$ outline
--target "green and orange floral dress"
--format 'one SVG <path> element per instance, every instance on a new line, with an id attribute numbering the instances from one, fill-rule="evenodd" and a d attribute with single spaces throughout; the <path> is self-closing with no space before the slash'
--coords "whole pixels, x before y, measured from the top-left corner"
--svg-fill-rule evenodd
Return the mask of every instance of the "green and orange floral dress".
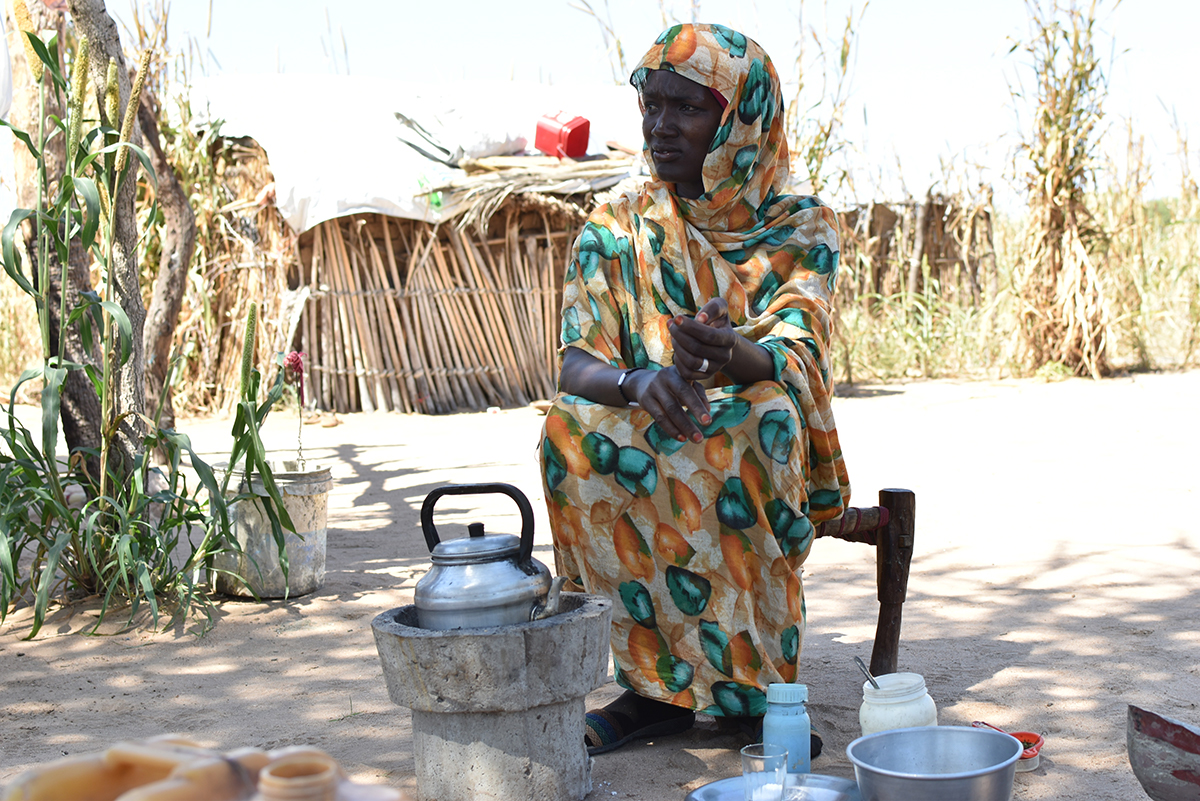
<path id="1" fill-rule="evenodd" d="M 667 324 L 676 314 L 693 315 L 712 297 L 726 298 L 735 330 L 768 350 L 775 364 L 774 380 L 735 385 L 719 374 L 705 383 L 712 416 L 701 444 L 668 438 L 645 410 L 606 406 L 575 395 L 559 394 L 547 416 L 540 450 L 558 569 L 581 589 L 613 599 L 612 647 L 618 683 L 644 696 L 715 715 L 761 715 L 768 683 L 795 680 L 806 615 L 800 569 L 812 543 L 813 524 L 840 516 L 849 499 L 849 488 L 830 405 L 830 299 L 836 283 L 838 247 L 835 214 L 813 197 L 782 194 L 789 170 L 778 79 L 767 55 L 751 39 L 721 26 L 683 25 L 668 30 L 644 58 L 630 81 L 639 88 L 647 70 L 667 68 L 719 92 L 729 103 L 704 167 L 705 194 L 692 201 L 675 195 L 671 184 L 655 180 L 592 213 L 575 245 L 564 288 L 562 342 L 617 367 L 665 368 L 673 363 Z"/>

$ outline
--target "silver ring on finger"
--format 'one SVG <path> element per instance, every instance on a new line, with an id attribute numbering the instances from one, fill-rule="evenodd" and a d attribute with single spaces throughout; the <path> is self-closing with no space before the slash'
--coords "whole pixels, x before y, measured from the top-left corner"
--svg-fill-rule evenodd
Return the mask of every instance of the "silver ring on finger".
<path id="1" fill-rule="evenodd" d="M 699 368 L 699 372 L 704 373 L 708 372 L 709 368 L 709 360 L 706 358 L 704 358 Z"/>

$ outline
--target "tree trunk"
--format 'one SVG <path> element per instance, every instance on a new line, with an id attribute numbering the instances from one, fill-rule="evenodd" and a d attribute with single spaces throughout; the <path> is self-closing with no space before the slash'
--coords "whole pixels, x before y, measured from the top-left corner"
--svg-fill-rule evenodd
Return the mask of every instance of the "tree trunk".
<path id="1" fill-rule="evenodd" d="M 171 346 L 187 284 L 188 269 L 194 252 L 196 237 L 195 215 L 189 204 L 188 196 L 167 159 L 161 145 L 157 123 L 157 103 L 147 87 L 143 92 L 138 113 L 138 119 L 157 178 L 158 186 L 158 204 L 164 215 L 160 261 L 144 330 L 146 408 L 154 412 L 161 396 L 162 408 L 159 425 L 164 428 L 174 428 L 174 416 L 171 390 L 166 384 L 170 366 Z"/>
<path id="2" fill-rule="evenodd" d="M 82 448 L 98 449 L 100 445 L 100 403 L 91 383 L 81 370 L 70 370 L 61 391 L 61 424 L 69 453 Z M 39 123 L 39 95 L 41 90 L 29 70 L 20 31 L 6 8 L 5 23 L 13 72 L 13 102 L 9 121 L 36 139 Z M 21 142 L 14 140 L 17 207 L 33 209 L 37 204 L 37 162 Z M 71 243 L 68 268 L 67 309 L 73 308 L 79 302 L 81 293 L 91 289 L 90 269 L 91 259 L 77 236 Z M 51 349 L 56 354 L 60 330 L 61 264 L 52 248 L 49 252 L 49 290 L 48 307 Z M 27 0 L 35 30 L 57 30 L 61 42 L 65 25 L 62 13 L 49 9 L 39 0 Z M 48 180 L 52 185 L 61 179 L 65 160 L 65 145 L 63 136 L 56 136 L 45 145 L 44 152 Z M 96 363 L 94 355 L 86 350 L 77 326 L 73 326 L 66 331 L 64 360 L 77 363 Z M 38 256 L 38 228 L 31 220 L 23 226 L 24 243 L 29 265 L 36 265 Z M 47 120 L 53 115 L 65 119 L 66 111 L 52 91 L 47 91 L 44 111 Z M 88 465 L 94 476 L 99 469 L 99 460 L 91 459 Z M 36 284 L 38 271 L 34 268 L 31 275 Z"/>
<path id="3" fill-rule="evenodd" d="M 113 443 L 127 466 L 141 449 L 142 437 L 146 429 L 144 417 L 145 403 L 143 332 L 146 313 L 139 289 L 139 263 L 136 245 L 138 236 L 134 204 L 138 160 L 130 153 L 131 167 L 116 196 L 112 198 L 114 221 L 113 249 L 109 272 L 115 300 L 124 309 L 132 328 L 131 354 L 127 362 L 113 370 L 114 415 L 121 420 Z M 103 0 L 66 0 L 78 34 L 86 35 L 90 41 L 90 76 L 100 98 L 100 108 L 104 108 L 103 91 L 107 81 L 107 63 L 111 59 L 117 63 L 120 114 L 124 114 L 131 88 L 116 24 L 107 13 Z M 141 145 L 141 137 L 136 125 L 132 129 L 131 142 Z M 120 129 L 120 121 L 109 121 L 114 128 Z"/>

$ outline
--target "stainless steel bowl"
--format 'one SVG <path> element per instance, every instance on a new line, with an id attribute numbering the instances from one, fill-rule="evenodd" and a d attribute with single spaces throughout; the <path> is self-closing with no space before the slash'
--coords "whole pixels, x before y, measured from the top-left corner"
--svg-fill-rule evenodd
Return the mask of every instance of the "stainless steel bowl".
<path id="1" fill-rule="evenodd" d="M 1011 801 L 1016 763 L 1022 754 L 1022 744 L 1014 737 L 997 731 L 968 727 L 935 726 L 884 731 L 856 739 L 847 748 L 847 754 L 853 765 L 863 801 Z"/>

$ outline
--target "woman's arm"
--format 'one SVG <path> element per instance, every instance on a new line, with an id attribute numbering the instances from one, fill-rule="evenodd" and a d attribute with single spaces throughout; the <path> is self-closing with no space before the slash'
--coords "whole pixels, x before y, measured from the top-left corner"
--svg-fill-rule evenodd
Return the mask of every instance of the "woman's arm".
<path id="1" fill-rule="evenodd" d="M 628 405 L 616 383 L 624 369 L 615 367 L 576 347 L 566 347 L 559 377 L 559 389 L 566 393 L 579 396 L 600 404 L 619 407 Z M 631 382 L 638 376 L 635 372 L 627 380 L 624 389 L 631 399 L 636 397 L 632 391 Z"/>
<path id="2" fill-rule="evenodd" d="M 623 386 L 624 396 L 616 384 L 625 369 L 612 366 L 579 348 L 566 347 L 559 379 L 560 390 L 601 404 L 620 407 L 628 405 L 627 396 L 651 415 L 667 435 L 681 441 L 689 439 L 699 443 L 703 437 L 689 410 L 705 425 L 712 420 L 703 389 L 682 377 L 679 371 L 671 366 L 657 371 L 640 369 L 630 372 Z"/>

